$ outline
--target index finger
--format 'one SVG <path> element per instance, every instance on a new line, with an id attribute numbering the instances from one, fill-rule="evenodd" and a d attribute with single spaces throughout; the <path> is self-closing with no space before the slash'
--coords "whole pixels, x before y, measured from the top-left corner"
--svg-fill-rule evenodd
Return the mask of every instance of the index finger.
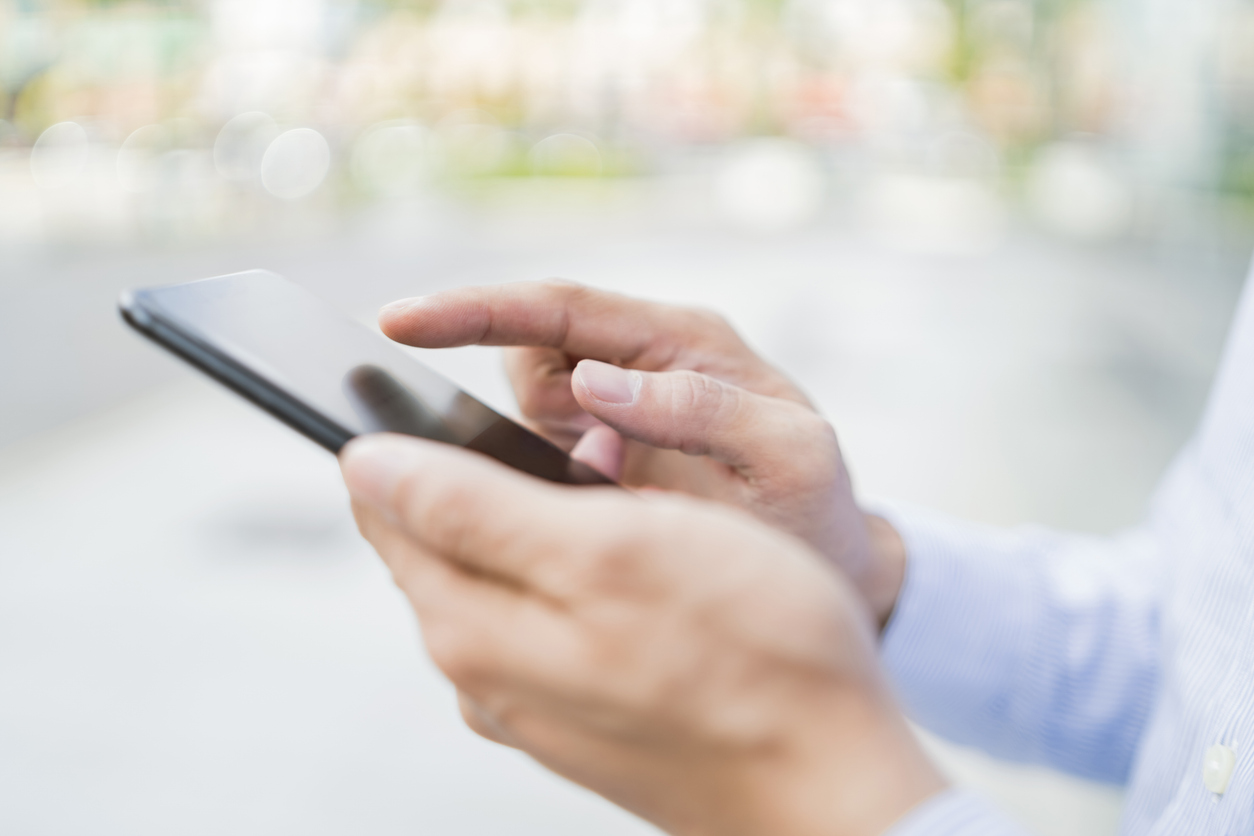
<path id="1" fill-rule="evenodd" d="M 714 340 L 748 359 L 753 356 L 729 328 L 712 316 L 697 311 L 648 302 L 567 282 L 548 281 L 453 289 L 429 296 L 398 301 L 381 309 L 378 321 L 384 333 L 393 340 L 418 347 L 435 348 L 474 344 L 535 346 L 555 348 L 581 358 L 591 358 L 649 370 L 663 369 L 673 364 L 686 349 Z"/>

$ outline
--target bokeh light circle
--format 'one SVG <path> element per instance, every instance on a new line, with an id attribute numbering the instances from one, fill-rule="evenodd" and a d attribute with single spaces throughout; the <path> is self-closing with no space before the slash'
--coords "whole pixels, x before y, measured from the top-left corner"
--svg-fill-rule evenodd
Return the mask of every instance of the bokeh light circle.
<path id="1" fill-rule="evenodd" d="M 139 128 L 131 133 L 123 143 L 117 154 L 116 168 L 119 181 L 125 190 L 138 193 L 149 190 L 154 185 L 155 160 L 171 146 L 170 131 L 162 125 L 150 124 Z"/>
<path id="2" fill-rule="evenodd" d="M 86 130 L 76 122 L 68 121 L 54 124 L 42 133 L 32 147 L 30 159 L 31 172 L 37 184 L 44 188 L 62 188 L 72 185 L 80 180 L 86 164 L 89 148 L 89 141 Z"/>
<path id="3" fill-rule="evenodd" d="M 422 126 L 414 122 L 397 120 L 379 123 L 366 130 L 354 143 L 350 164 L 351 175 L 358 185 L 370 191 L 387 194 L 396 194 L 414 189 L 428 172 L 427 149 L 427 132 Z"/>
<path id="4" fill-rule="evenodd" d="M 549 136 L 537 143 L 531 150 L 529 156 L 532 171 L 540 175 L 596 176 L 602 173 L 603 167 L 602 155 L 596 143 L 584 136 L 570 133 L 557 133 Z"/>
<path id="5" fill-rule="evenodd" d="M 1083 240 L 1102 240 L 1116 237 L 1125 231 L 1131 222 L 1133 207 L 1131 197 L 1112 164 L 1100 150 L 1080 141 L 1068 142 L 1063 141 L 1044 146 L 1034 160 L 1027 179 L 1027 195 L 1032 208 L 1040 220 L 1049 228 L 1066 236 Z"/>
<path id="6" fill-rule="evenodd" d="M 778 230 L 801 225 L 817 215 L 824 202 L 825 174 L 810 150 L 799 142 L 783 138 L 761 138 L 738 143 L 729 148 L 715 176 L 714 193 L 718 211 L 735 225 L 761 231 Z"/>
<path id="7" fill-rule="evenodd" d="M 308 128 L 299 128 L 286 131 L 275 138 L 266 149 L 261 161 L 260 170 L 262 184 L 267 191 L 276 197 L 287 200 L 294 200 L 307 196 L 319 187 L 329 171 L 331 156 L 330 148 L 325 138 L 315 130 Z"/>
<path id="8" fill-rule="evenodd" d="M 507 162 L 511 155 L 511 135 L 499 125 L 492 116 L 482 111 L 472 109 L 454 112 L 440 121 L 436 128 L 436 146 L 442 163 L 449 172 L 463 175 L 480 176 L 498 172 Z"/>
<path id="9" fill-rule="evenodd" d="M 259 177 L 263 158 L 268 147 L 279 134 L 278 125 L 272 117 L 262 111 L 250 111 L 236 115 L 223 126 L 214 143 L 213 155 L 215 168 L 222 177 L 233 182 L 250 182 Z"/>

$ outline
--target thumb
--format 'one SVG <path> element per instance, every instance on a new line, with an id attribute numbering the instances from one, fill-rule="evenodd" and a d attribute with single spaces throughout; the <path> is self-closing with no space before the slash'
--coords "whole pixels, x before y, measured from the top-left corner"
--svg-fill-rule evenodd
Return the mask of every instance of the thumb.
<path id="1" fill-rule="evenodd" d="M 582 408 L 624 436 L 659 448 L 679 450 L 692 455 L 708 455 L 733 467 L 743 468 L 773 457 L 774 447 L 791 439 L 799 405 L 757 395 L 711 377 L 692 371 L 640 372 L 593 360 L 582 360 L 572 374 L 572 392 Z"/>

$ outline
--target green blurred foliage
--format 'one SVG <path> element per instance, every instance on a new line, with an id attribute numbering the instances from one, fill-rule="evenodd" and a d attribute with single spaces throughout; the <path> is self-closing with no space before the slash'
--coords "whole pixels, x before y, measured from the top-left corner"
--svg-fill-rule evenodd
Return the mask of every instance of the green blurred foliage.
<path id="1" fill-rule="evenodd" d="M 598 177 L 642 170 L 648 146 L 720 142 L 746 135 L 787 134 L 815 144 L 843 142 L 864 128 L 852 110 L 864 58 L 873 71 L 906 79 L 929 97 L 931 110 L 960 109 L 960 117 L 946 117 L 987 140 L 1000 156 L 1003 174 L 1016 179 L 1043 144 L 1076 134 L 1116 139 L 1121 105 L 1119 83 L 1103 54 L 1120 38 L 1102 0 L 923 0 L 886 3 L 936 28 L 912 56 L 858 58 L 862 44 L 841 41 L 822 20 L 821 0 L 723 0 L 702 5 L 703 30 L 661 69 L 624 71 L 631 82 L 606 77 L 600 88 L 571 92 L 545 76 L 567 72 L 573 64 L 570 42 L 585 21 L 583 0 L 501 0 L 496 24 L 512 32 L 500 49 L 469 60 L 436 42 L 438 27 L 476 9 L 450 9 L 440 0 L 329 0 L 321 56 L 329 74 L 318 88 L 274 113 L 279 119 L 312 120 L 349 138 L 381 119 L 415 119 L 432 126 L 450 114 L 478 108 L 511 134 L 509 149 L 488 172 L 477 168 L 466 176 L 518 176 L 531 172 L 526 149 L 552 132 L 579 129 L 600 135 L 606 157 Z M 228 116 L 203 107 L 207 73 L 226 45 L 211 32 L 211 0 L 0 0 L 0 114 L 28 143 L 57 120 L 86 118 L 118 138 L 145 124 L 183 118 L 203 123 L 208 134 Z M 1224 192 L 1254 201 L 1254 130 L 1249 127 L 1254 81 L 1216 107 L 1225 152 L 1217 174 Z M 352 95 L 334 92 L 362 76 L 373 78 Z M 1236 40 L 1238 75 L 1251 63 Z M 443 78 L 455 70 L 468 78 L 451 86 Z M 473 61 L 500 64 L 490 71 L 474 71 Z M 902 136 L 948 128 L 901 128 Z M 559 176 L 592 176 L 578 167 Z"/>

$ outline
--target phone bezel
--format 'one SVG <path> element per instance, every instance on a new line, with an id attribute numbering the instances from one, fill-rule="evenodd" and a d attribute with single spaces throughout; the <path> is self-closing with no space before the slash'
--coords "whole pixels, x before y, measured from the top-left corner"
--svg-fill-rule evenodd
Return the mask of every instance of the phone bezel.
<path id="1" fill-rule="evenodd" d="M 336 455 L 356 434 L 329 419 L 315 409 L 176 323 L 164 318 L 158 310 L 146 305 L 143 291 L 126 291 L 119 300 L 119 310 L 124 320 L 141 334 L 180 357 L 201 371 Z"/>

